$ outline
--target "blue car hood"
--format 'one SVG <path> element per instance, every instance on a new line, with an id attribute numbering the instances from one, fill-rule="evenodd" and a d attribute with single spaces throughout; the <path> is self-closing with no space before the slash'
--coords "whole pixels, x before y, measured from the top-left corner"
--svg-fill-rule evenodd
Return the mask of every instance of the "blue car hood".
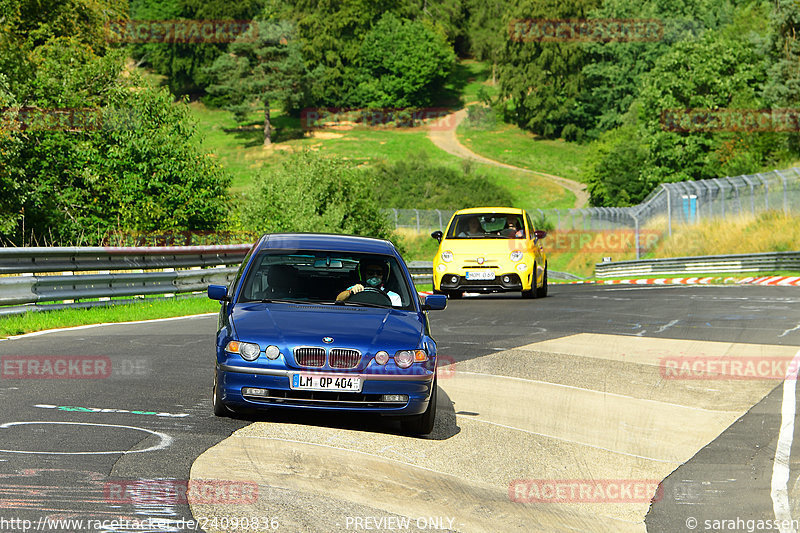
<path id="1" fill-rule="evenodd" d="M 289 350 L 296 346 L 326 346 L 323 337 L 331 337 L 335 340 L 327 346 L 360 349 L 364 353 L 374 353 L 379 350 L 395 351 L 401 349 L 413 349 L 419 347 L 424 327 L 421 316 L 415 312 L 401 310 L 343 306 L 270 303 L 239 303 L 234 307 L 231 318 L 239 340 L 259 343 L 263 349 L 270 344 L 275 344 L 282 350 Z"/>

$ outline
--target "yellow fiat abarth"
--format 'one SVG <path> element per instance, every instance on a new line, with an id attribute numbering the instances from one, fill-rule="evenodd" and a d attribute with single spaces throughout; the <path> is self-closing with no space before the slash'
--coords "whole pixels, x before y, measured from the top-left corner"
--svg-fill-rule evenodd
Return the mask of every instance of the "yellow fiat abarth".
<path id="1" fill-rule="evenodd" d="M 433 283 L 434 293 L 446 294 L 451 298 L 460 298 L 464 292 L 497 292 L 520 291 L 525 299 L 547 296 L 547 259 L 541 242 L 547 233 L 535 229 L 526 210 L 503 207 L 482 207 L 461 210 L 454 214 L 445 231 L 435 231 L 430 235 L 441 243 L 433 262 Z"/>

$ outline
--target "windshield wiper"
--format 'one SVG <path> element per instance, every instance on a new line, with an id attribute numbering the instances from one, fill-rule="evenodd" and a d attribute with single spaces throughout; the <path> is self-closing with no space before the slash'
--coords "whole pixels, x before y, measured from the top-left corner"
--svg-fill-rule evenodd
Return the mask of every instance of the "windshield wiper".
<path id="1" fill-rule="evenodd" d="M 341 305 L 358 306 L 387 309 L 391 309 L 394 308 L 390 305 L 388 306 L 384 305 L 362 302 L 350 302 L 346 300 L 336 301 L 335 302 L 336 305 Z"/>

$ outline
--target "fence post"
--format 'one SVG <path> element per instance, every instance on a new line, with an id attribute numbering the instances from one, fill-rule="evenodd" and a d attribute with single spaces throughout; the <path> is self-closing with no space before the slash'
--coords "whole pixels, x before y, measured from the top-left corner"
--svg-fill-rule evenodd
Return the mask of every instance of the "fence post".
<path id="1" fill-rule="evenodd" d="M 663 182 L 661 185 L 665 192 L 667 196 L 667 205 L 668 227 L 668 235 L 671 236 L 672 234 L 671 206 L 671 196 L 669 188 Z"/>
<path id="2" fill-rule="evenodd" d="M 764 186 L 765 192 L 765 210 L 769 211 L 769 185 L 768 181 L 764 176 L 763 174 L 759 173 L 758 176 Z"/>
<path id="3" fill-rule="evenodd" d="M 744 175 L 746 176 L 742 176 L 743 180 L 747 183 L 750 188 L 751 198 L 751 209 L 754 216 L 755 216 L 755 209 L 754 192 L 754 188 L 753 184 L 748 177 L 749 176 Z"/>
<path id="4" fill-rule="evenodd" d="M 781 174 L 783 186 L 783 197 L 784 213 L 788 215 L 787 187 L 786 177 Z M 797 167 L 793 167 L 793 171 L 800 177 L 800 172 Z"/>
<path id="5" fill-rule="evenodd" d="M 441 212 L 438 208 L 437 211 L 436 209 L 437 213 L 438 214 L 440 230 L 442 231 L 444 230 L 443 225 Z"/>
<path id="6" fill-rule="evenodd" d="M 708 194 L 708 199 L 704 202 L 708 207 L 708 217 L 713 219 L 713 190 L 714 190 L 708 180 L 701 180 L 701 182 L 707 190 Z"/>
<path id="7" fill-rule="evenodd" d="M 419 210 L 415 208 L 414 211 L 415 212 L 416 224 L 417 231 L 419 234 L 420 230 L 420 227 Z"/>

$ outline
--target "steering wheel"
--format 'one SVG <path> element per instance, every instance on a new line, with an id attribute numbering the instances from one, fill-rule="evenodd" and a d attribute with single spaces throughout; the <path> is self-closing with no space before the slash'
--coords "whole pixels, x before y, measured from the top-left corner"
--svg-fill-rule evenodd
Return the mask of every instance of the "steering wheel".
<path id="1" fill-rule="evenodd" d="M 362 291 L 350 295 L 347 301 L 359 303 L 376 304 L 376 305 L 391 306 L 391 300 L 388 295 L 376 288 L 370 287 L 365 287 Z"/>

